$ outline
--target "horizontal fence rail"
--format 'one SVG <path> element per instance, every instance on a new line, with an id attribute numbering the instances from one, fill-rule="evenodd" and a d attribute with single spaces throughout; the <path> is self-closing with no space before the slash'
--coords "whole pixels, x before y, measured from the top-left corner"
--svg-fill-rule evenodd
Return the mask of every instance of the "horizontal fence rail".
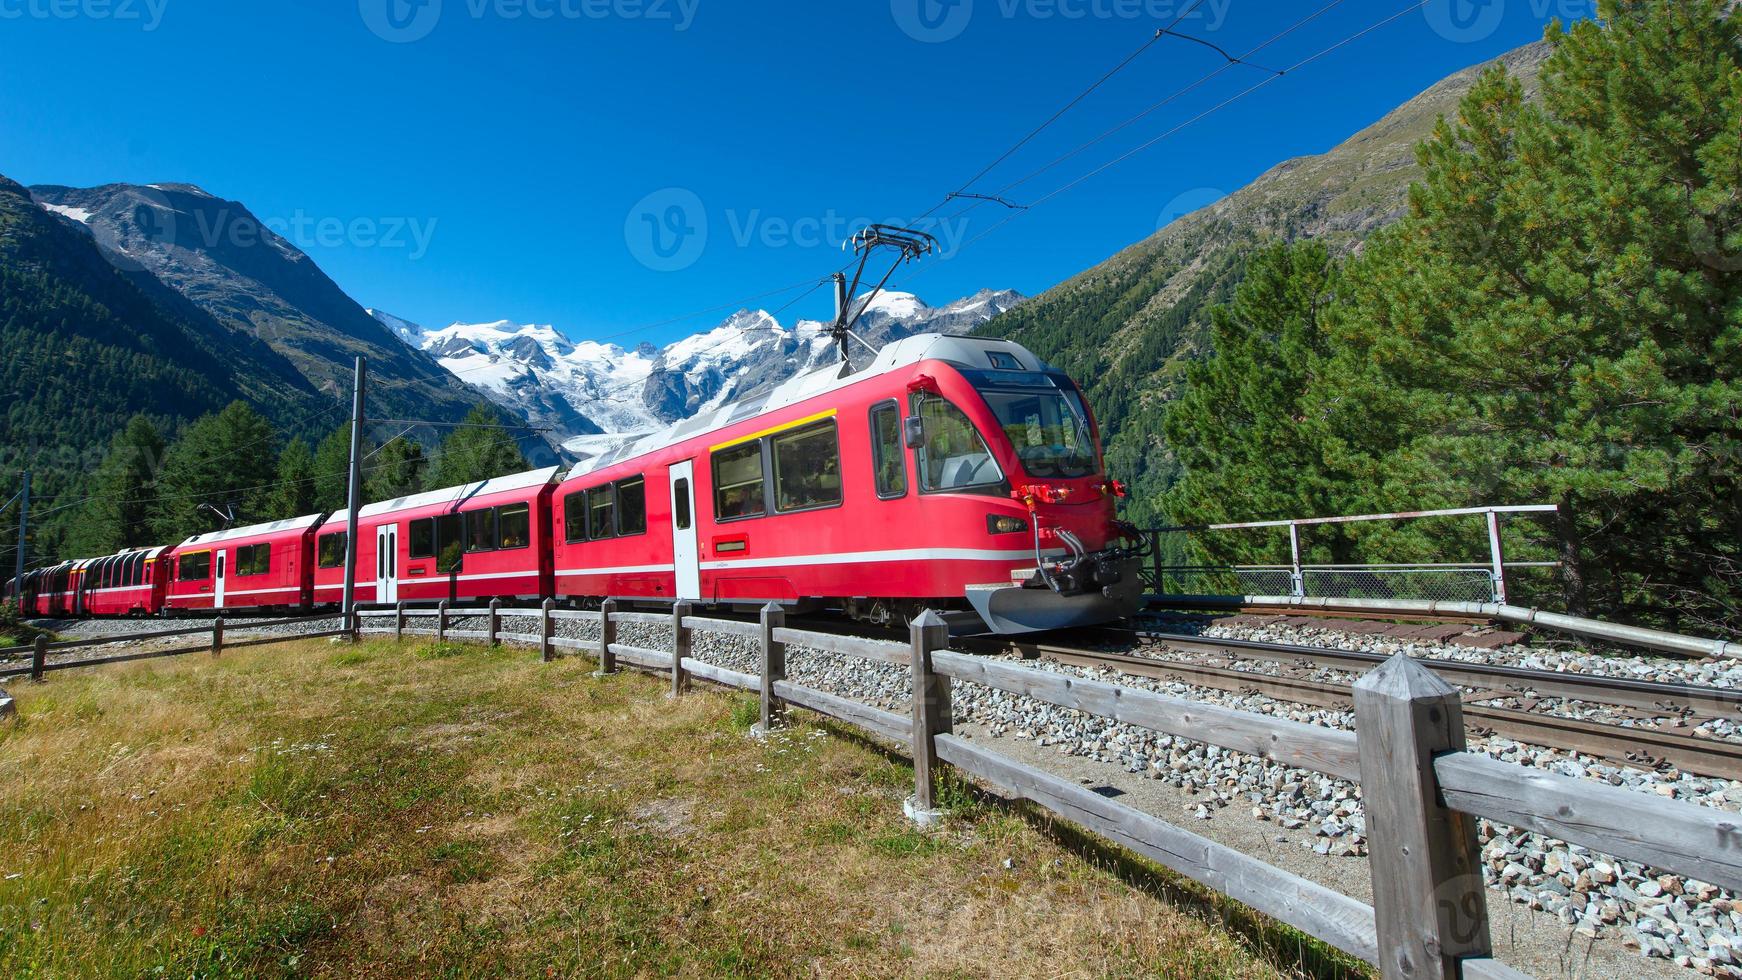
<path id="1" fill-rule="evenodd" d="M 331 622 L 345 622 L 345 616 L 331 613 L 286 619 L 231 622 L 220 616 L 208 626 L 124 634 L 81 640 L 49 642 L 45 636 L 39 636 L 33 645 L 0 650 L 0 659 L 19 659 L 27 654 L 31 659 L 31 666 L 0 669 L 0 681 L 26 676 L 40 682 L 49 673 L 67 670 L 166 658 L 206 652 L 216 656 L 226 649 L 261 646 L 303 640 L 357 635 L 360 620 L 356 619 L 336 629 L 293 633 L 226 641 L 226 629 L 248 631 Z M 49 663 L 48 656 L 52 653 L 202 635 L 209 638 L 206 643 Z"/>
<path id="2" fill-rule="evenodd" d="M 916 785 L 907 810 L 922 825 L 935 818 L 941 766 L 951 766 L 1012 799 L 1024 800 L 1377 967 L 1382 977 L 1523 977 L 1494 958 L 1474 820 L 1482 817 L 1730 889 L 1742 890 L 1742 815 L 1500 761 L 1465 750 L 1461 700 L 1457 691 L 1418 662 L 1402 654 L 1385 661 L 1354 685 L 1357 729 L 1349 732 L 1196 702 L 1109 682 L 951 651 L 944 619 L 928 611 L 912 624 L 909 644 L 787 627 L 784 610 L 770 604 L 755 623 L 693 615 L 684 601 L 668 612 L 621 611 L 608 599 L 599 611 L 489 607 L 373 610 L 332 634 L 434 635 L 538 646 L 549 660 L 557 649 L 591 654 L 605 675 L 621 664 L 670 676 L 675 694 L 695 678 L 760 695 L 762 733 L 779 724 L 789 707 L 808 709 L 912 749 Z M 952 689 L 964 682 L 1359 783 L 1367 810 L 1374 903 L 1365 903 L 953 733 Z M 785 674 L 791 650 L 847 657 L 907 669 L 911 675 L 912 714 L 896 713 L 793 682 Z M 757 638 L 760 656 L 758 674 L 729 670 L 691 655 L 696 632 Z M 619 641 L 621 624 L 670 630 L 670 651 Z M 598 638 L 557 637 L 558 621 L 597 622 Z M 502 618 L 538 620 L 538 632 L 502 631 Z M 452 617 L 485 617 L 487 630 L 448 628 Z M 214 652 L 224 646 L 222 620 L 211 629 Z M 75 665 L 170 655 L 153 652 Z M 305 637 L 292 635 L 243 642 L 281 642 Z"/>

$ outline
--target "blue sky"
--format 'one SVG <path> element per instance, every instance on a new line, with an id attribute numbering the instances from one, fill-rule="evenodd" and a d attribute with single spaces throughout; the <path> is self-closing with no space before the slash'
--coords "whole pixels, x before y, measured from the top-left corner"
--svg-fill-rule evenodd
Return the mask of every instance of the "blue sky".
<path id="1" fill-rule="evenodd" d="M 1186 0 L 0 0 L 0 173 L 25 183 L 187 182 L 242 202 L 305 249 L 357 300 L 429 325 L 500 319 L 553 323 L 573 337 L 661 342 L 717 323 L 727 312 L 700 312 L 825 275 L 846 261 L 839 237 L 863 222 L 921 215 L 1193 3 Z M 933 225 L 946 254 L 914 267 L 910 289 L 936 304 L 991 286 L 1036 293 L 1152 233 L 1162 219 L 1236 189 L 1284 158 L 1326 150 L 1446 74 L 1538 38 L 1548 19 L 1590 16 L 1591 0 L 1428 0 L 1426 6 L 1233 104 L 993 231 L 1008 213 L 992 205 Z M 1224 64 L 1210 48 L 1167 37 L 973 188 L 991 193 Z M 1263 79 L 1260 70 L 1238 65 L 1099 145 L 1007 194 L 1031 202 Z M 1203 0 L 1179 29 L 1242 53 L 1331 1 Z M 1416 0 L 1345 0 L 1252 59 L 1271 68 L 1287 66 L 1408 7 Z M 826 317 L 831 300 L 819 289 L 782 316 Z M 747 304 L 771 309 L 800 295 L 796 289 Z"/>

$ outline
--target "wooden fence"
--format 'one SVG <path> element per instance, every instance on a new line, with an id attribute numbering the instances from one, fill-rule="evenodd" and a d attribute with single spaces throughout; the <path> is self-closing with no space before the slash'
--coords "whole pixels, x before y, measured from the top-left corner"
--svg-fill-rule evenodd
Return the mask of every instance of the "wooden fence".
<path id="1" fill-rule="evenodd" d="M 1356 734 L 949 651 L 947 626 L 934 611 L 920 616 L 906 644 L 786 628 L 783 610 L 770 604 L 757 623 L 705 618 L 679 602 L 671 613 L 620 612 L 612 601 L 596 612 L 557 610 L 548 601 L 542 609 L 509 612 L 539 619 L 538 634 L 504 632 L 500 607 L 414 611 L 403 608 L 363 614 L 394 619 L 392 627 L 364 625 L 363 631 L 530 643 L 551 660 L 559 649 L 589 652 L 609 674 L 621 663 L 670 675 L 674 693 L 683 691 L 692 677 L 760 693 L 762 727 L 777 726 L 787 705 L 807 708 L 911 747 L 916 789 L 908 810 L 922 821 L 934 810 L 940 763 L 954 766 L 1011 797 L 1028 801 L 1378 967 L 1384 978 L 1517 978 L 1525 975 L 1493 958 L 1476 824 L 1483 817 L 1731 889 L 1742 889 L 1742 823 L 1735 814 L 1498 761 L 1466 750 L 1459 693 L 1412 659 L 1399 655 L 1362 678 L 1355 686 Z M 1366 810 L 1374 900 L 1372 906 L 953 734 L 952 685 L 967 682 L 1361 784 Z M 793 646 L 910 669 L 912 715 L 896 714 L 787 681 L 787 652 Z M 761 648 L 758 676 L 731 671 L 691 657 L 696 630 L 754 638 Z M 675 653 L 618 643 L 619 624 L 667 626 Z M 596 641 L 558 637 L 555 622 L 578 619 L 600 624 Z M 451 618 L 486 617 L 487 630 L 450 629 Z M 435 617 L 435 629 L 409 629 L 409 619 Z"/>
<path id="2" fill-rule="evenodd" d="M 51 642 L 44 636 L 38 636 L 32 645 L 0 648 L 0 660 L 31 657 L 31 666 L 0 670 L 0 681 L 24 676 L 41 683 L 50 672 L 207 652 L 217 657 L 225 650 L 336 636 L 354 636 L 357 622 L 330 630 L 281 634 L 240 640 L 226 640 L 226 630 L 251 630 L 343 620 L 340 613 L 271 620 L 229 620 L 220 616 L 209 625 L 178 629 L 106 636 L 83 640 Z M 112 645 L 203 635 L 207 639 L 197 644 L 125 654 L 49 663 L 49 653 Z"/>
<path id="3" fill-rule="evenodd" d="M 1465 750 L 1461 701 L 1456 691 L 1408 656 L 1395 656 L 1354 686 L 1357 732 L 1350 733 L 950 651 L 947 625 L 929 610 L 913 623 L 907 644 L 787 628 L 781 607 L 769 605 L 756 623 L 697 616 L 685 601 L 662 613 L 621 610 L 609 600 L 597 611 L 559 610 L 548 600 L 538 609 L 400 607 L 362 612 L 346 629 L 245 641 L 250 645 L 360 632 L 534 645 L 548 662 L 565 650 L 588 653 L 606 675 L 622 664 L 670 676 L 673 694 L 682 694 L 694 678 L 759 693 L 762 729 L 776 727 L 789 705 L 810 709 L 911 748 L 916 786 L 908 811 L 921 821 L 934 817 L 940 765 L 953 766 L 1012 798 L 1025 800 L 1378 967 L 1384 978 L 1515 978 L 1525 976 L 1493 958 L 1475 819 L 1482 817 L 1742 892 L 1742 820 L 1736 814 L 1499 761 Z M 953 734 L 952 691 L 955 683 L 969 683 L 1360 783 L 1366 809 L 1374 903 L 1369 905 Z M 912 713 L 894 713 L 790 682 L 786 667 L 791 646 L 900 667 L 911 671 Z M 47 665 L 45 650 L 119 642 L 127 637 L 35 646 L 33 668 L 0 677 L 225 648 L 223 620 L 212 627 L 139 637 L 211 633 L 208 646 Z M 744 674 L 693 657 L 696 631 L 748 637 L 760 647 L 758 674 Z M 670 629 L 670 651 L 619 643 L 619 627 L 626 624 Z M 597 640 L 557 636 L 557 624 L 565 620 L 597 623 Z M 536 634 L 503 630 L 503 617 L 536 618 Z M 485 629 L 455 629 L 458 618 L 484 618 Z"/>

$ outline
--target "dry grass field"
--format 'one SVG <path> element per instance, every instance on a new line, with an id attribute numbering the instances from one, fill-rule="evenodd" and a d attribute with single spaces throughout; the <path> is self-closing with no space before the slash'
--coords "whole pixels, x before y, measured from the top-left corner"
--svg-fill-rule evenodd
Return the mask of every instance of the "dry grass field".
<path id="1" fill-rule="evenodd" d="M 0 726 L 0 976 L 1011 976 L 1268 977 L 1331 969 L 1295 940 L 1085 848 L 1036 819 L 953 788 L 957 815 L 935 832 L 916 832 L 901 815 L 912 768 L 851 733 L 804 718 L 766 742 L 747 737 L 754 701 L 705 689 L 673 702 L 659 679 L 628 674 L 598 680 L 585 659 L 544 665 L 526 651 L 370 642 L 354 647 L 307 641 L 237 653 L 59 674 L 43 685 L 14 682 L 20 717 Z"/>

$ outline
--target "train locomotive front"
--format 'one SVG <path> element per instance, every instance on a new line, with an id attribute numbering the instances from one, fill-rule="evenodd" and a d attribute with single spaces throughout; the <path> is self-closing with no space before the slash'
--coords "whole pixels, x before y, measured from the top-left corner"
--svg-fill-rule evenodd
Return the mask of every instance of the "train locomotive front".
<path id="1" fill-rule="evenodd" d="M 1097 423 L 1076 383 L 1016 344 L 958 341 L 926 364 L 908 384 L 911 410 L 904 439 L 913 450 L 922 486 L 937 491 L 977 491 L 1000 498 L 985 520 L 989 534 L 1029 543 L 1032 559 L 1012 567 L 1007 580 L 965 583 L 963 596 L 993 633 L 1018 634 L 1110 622 L 1133 614 L 1143 606 L 1141 536 L 1117 519 L 1117 501 L 1126 489 L 1106 475 Z"/>

